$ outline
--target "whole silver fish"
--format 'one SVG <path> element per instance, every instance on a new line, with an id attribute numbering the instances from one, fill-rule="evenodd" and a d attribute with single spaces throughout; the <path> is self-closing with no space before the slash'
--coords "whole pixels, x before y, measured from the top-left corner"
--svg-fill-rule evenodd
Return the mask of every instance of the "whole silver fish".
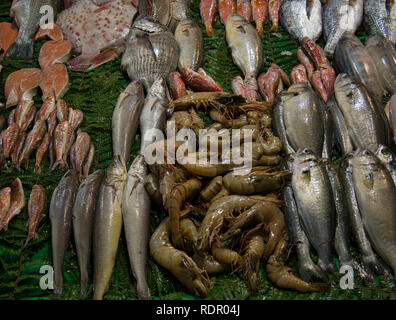
<path id="1" fill-rule="evenodd" d="M 353 76 L 362 82 L 375 100 L 380 103 L 385 90 L 382 85 L 381 79 L 376 68 L 375 63 L 367 50 L 357 37 L 353 34 L 349 32 L 345 32 L 339 41 L 335 50 L 334 56 L 336 69 L 337 69 L 338 73 L 346 73 Z"/>
<path id="2" fill-rule="evenodd" d="M 396 6 L 394 0 L 364 0 L 364 26 L 368 34 L 377 34 L 383 36 L 395 44 L 396 40 Z"/>
<path id="3" fill-rule="evenodd" d="M 327 104 L 330 116 L 332 122 L 332 126 L 334 135 L 334 141 L 340 150 L 342 155 L 345 155 L 353 151 L 353 145 L 350 137 L 348 132 L 348 128 L 345 122 L 344 117 L 340 109 L 337 104 L 337 100 L 333 94 L 329 100 L 328 100 Z"/>
<path id="4" fill-rule="evenodd" d="M 88 285 L 88 268 L 90 260 L 92 243 L 94 217 L 97 198 L 100 186 L 104 176 L 104 170 L 97 170 L 86 178 L 79 187 L 75 200 L 72 213 L 73 221 L 73 229 L 80 272 L 80 290 L 82 298 L 86 296 Z"/>
<path id="5" fill-rule="evenodd" d="M 166 106 L 168 102 L 168 99 L 166 95 L 166 86 L 165 82 L 162 77 L 155 80 L 155 81 L 148 92 L 140 118 L 141 144 L 140 153 L 143 153 L 149 145 L 155 141 L 155 138 L 152 130 L 158 130 L 163 131 L 165 126 L 166 120 Z"/>
<path id="6" fill-rule="evenodd" d="M 332 56 L 339 40 L 342 37 L 343 33 L 348 31 L 354 34 L 363 21 L 363 0 L 333 0 L 326 3 L 323 8 L 323 32 L 326 40 L 326 44 L 324 48 L 326 54 Z"/>
<path id="7" fill-rule="evenodd" d="M 319 157 L 329 157 L 330 153 L 328 140 L 330 139 L 329 119 L 325 107 L 324 103 L 318 95 L 305 83 L 297 83 L 290 86 L 288 90 L 281 93 L 274 109 L 274 132 L 281 140 L 284 152 L 288 155 L 297 152 L 298 149 L 306 147 L 311 150 Z"/>
<path id="8" fill-rule="evenodd" d="M 366 48 L 369 54 L 371 55 L 383 84 L 383 86 L 389 94 L 393 94 L 396 90 L 396 51 L 394 45 L 387 39 L 379 35 L 372 35 L 367 38 L 366 44 Z"/>
<path id="9" fill-rule="evenodd" d="M 60 2 L 59 0 L 19 0 L 13 3 L 11 11 L 15 16 L 15 20 L 19 28 L 19 30 L 17 38 L 7 51 L 5 55 L 6 59 L 18 57 L 29 60 L 32 59 L 33 53 L 33 47 L 34 37 L 40 25 L 42 18 L 47 14 L 49 15 L 48 7 L 43 6 L 49 6 L 52 8 L 54 21 L 56 20 L 56 16 L 59 8 Z M 45 23 L 45 19 L 43 19 L 43 23 Z"/>
<path id="10" fill-rule="evenodd" d="M 131 148 L 134 142 L 135 136 L 139 123 L 140 116 L 144 105 L 144 91 L 142 86 L 138 81 L 133 81 L 128 86 L 120 95 L 113 113 L 112 122 L 112 133 L 113 155 L 121 154 L 127 163 L 130 156 Z"/>
<path id="11" fill-rule="evenodd" d="M 195 71 L 202 66 L 203 62 L 204 55 L 203 38 L 202 32 L 198 24 L 194 20 L 190 19 L 185 19 L 180 22 L 177 26 L 175 32 L 175 38 L 179 46 L 180 50 L 180 54 L 178 64 L 178 68 L 180 71 L 185 67 L 191 68 Z"/>
<path id="12" fill-rule="evenodd" d="M 368 93 L 366 88 L 362 83 L 351 76 L 346 74 L 339 74 L 335 82 L 335 95 L 337 104 L 341 111 L 345 121 L 354 149 L 362 148 L 366 148 L 375 152 L 379 144 L 389 145 L 390 141 L 390 128 L 383 108 L 377 105 Z"/>
<path id="13" fill-rule="evenodd" d="M 108 288 L 112 275 L 122 228 L 122 213 L 121 208 L 123 191 L 126 180 L 126 170 L 125 161 L 121 155 L 116 155 L 113 158 L 106 171 L 105 177 L 100 187 L 96 205 L 94 221 L 93 247 L 94 263 L 94 288 L 93 299 L 98 300 L 102 300 L 104 295 Z"/>
<path id="14" fill-rule="evenodd" d="M 78 187 L 78 178 L 76 170 L 72 169 L 67 171 L 53 192 L 50 205 L 49 215 L 51 223 L 52 253 L 54 272 L 54 293 L 57 298 L 61 295 L 63 287 L 63 271 L 65 255 L 69 242 L 72 224 L 72 211 L 74 202 Z"/>
<path id="15" fill-rule="evenodd" d="M 332 186 L 328 177 L 325 165 L 308 148 L 298 150 L 292 165 L 292 187 L 299 214 L 301 224 L 310 242 L 317 252 L 319 257 L 318 264 L 321 269 L 326 272 L 335 272 L 336 268 L 332 260 L 332 253 L 334 241 L 335 229 L 335 208 L 333 200 Z"/>
<path id="16" fill-rule="evenodd" d="M 244 75 L 252 75 L 255 79 L 261 70 L 265 61 L 265 59 L 262 44 L 258 32 L 253 26 L 237 13 L 233 13 L 229 15 L 225 24 L 226 37 L 227 43 L 231 50 L 233 60 L 236 65 L 240 68 Z"/>
<path id="17" fill-rule="evenodd" d="M 320 36 L 322 32 L 322 6 L 320 0 L 285 0 L 280 8 L 279 17 L 282 25 L 286 30 L 295 40 L 300 41 L 305 37 L 308 37 L 314 41 L 316 41 Z"/>
<path id="18" fill-rule="evenodd" d="M 395 184 L 396 186 L 396 167 L 395 156 L 392 152 L 392 150 L 388 147 L 380 144 L 375 154 L 382 164 L 388 169 Z"/>
<path id="19" fill-rule="evenodd" d="M 392 269 L 396 276 L 396 187 L 389 172 L 369 150 L 357 150 L 352 160 L 352 164 L 353 170 L 352 174 L 356 196 L 360 211 L 364 227 L 368 235 L 375 250 Z"/>
<path id="20" fill-rule="evenodd" d="M 144 179 L 147 174 L 147 169 L 144 156 L 140 154 L 134 160 L 128 172 L 127 179 L 124 189 L 122 201 L 122 209 L 125 233 L 130 261 L 133 274 L 137 282 L 137 290 L 139 299 L 147 300 L 151 298 L 150 291 L 147 282 L 147 253 L 149 237 L 150 209 L 150 198 L 144 187 Z"/>
<path id="21" fill-rule="evenodd" d="M 165 78 L 172 71 L 176 70 L 179 57 L 179 47 L 172 33 L 168 31 L 166 27 L 155 21 L 151 18 L 146 16 L 137 19 L 134 23 L 129 34 L 126 49 L 123 55 L 121 63 L 122 69 L 127 71 L 130 79 L 141 81 L 144 85 L 147 92 L 155 80 L 159 76 Z"/>

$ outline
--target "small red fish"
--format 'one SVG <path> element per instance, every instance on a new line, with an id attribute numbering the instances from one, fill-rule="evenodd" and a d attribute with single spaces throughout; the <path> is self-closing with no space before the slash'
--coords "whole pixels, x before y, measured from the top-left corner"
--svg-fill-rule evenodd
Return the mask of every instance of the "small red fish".
<path id="1" fill-rule="evenodd" d="M 263 38 L 263 30 L 264 26 L 268 21 L 268 0 L 251 0 L 252 12 L 253 20 L 254 20 L 256 24 L 256 28 L 261 38 L 262 36 Z"/>
<path id="2" fill-rule="evenodd" d="M 292 68 L 291 75 L 291 79 L 293 84 L 296 83 L 305 83 L 309 84 L 309 81 L 306 69 L 303 64 L 298 64 Z"/>
<path id="3" fill-rule="evenodd" d="M 33 104 L 33 101 L 29 101 L 25 100 L 20 103 L 16 109 L 15 116 L 15 123 L 19 126 L 21 131 L 24 132 L 28 129 L 30 125 L 33 121 L 36 115 L 36 108 Z"/>
<path id="4" fill-rule="evenodd" d="M 0 230 L 3 229 L 5 230 L 3 231 L 7 231 L 9 223 L 14 217 L 20 213 L 25 206 L 26 203 L 25 200 L 23 188 L 21 180 L 17 178 L 12 182 L 11 187 L 11 202 L 10 207 L 5 218 L 1 223 L 0 226 Z"/>
<path id="5" fill-rule="evenodd" d="M 50 137 L 49 133 L 47 132 L 44 137 L 41 143 L 36 152 L 36 161 L 34 169 L 34 173 L 40 173 L 41 171 L 41 163 L 43 158 L 47 151 L 49 147 Z"/>
<path id="6" fill-rule="evenodd" d="M 73 130 L 77 130 L 80 126 L 84 118 L 84 115 L 82 111 L 81 110 L 69 108 L 68 119 L 68 121 Z"/>
<path id="7" fill-rule="evenodd" d="M 4 132 L 3 138 L 3 142 L 4 152 L 5 158 L 8 158 L 13 150 L 13 149 L 17 142 L 20 133 L 20 129 L 18 125 L 14 122 L 9 125 L 9 126 Z"/>
<path id="8" fill-rule="evenodd" d="M 200 5 L 200 10 L 202 21 L 205 26 L 207 35 L 211 37 L 215 37 L 215 34 L 213 30 L 213 23 L 215 19 L 217 12 L 217 0 L 201 0 Z"/>
<path id="9" fill-rule="evenodd" d="M 270 32 L 274 31 L 277 32 L 279 25 L 279 11 L 281 6 L 283 2 L 283 0 L 269 0 L 268 4 L 269 12 L 269 17 L 273 24 L 269 31 Z"/>
<path id="10" fill-rule="evenodd" d="M 251 22 L 252 18 L 252 12 L 250 0 L 237 0 L 237 13 L 244 18 L 249 22 Z"/>
<path id="11" fill-rule="evenodd" d="M 57 114 L 57 119 L 59 123 L 68 120 L 69 108 L 68 110 L 66 102 L 62 99 L 58 99 L 56 107 L 57 111 L 56 116 Z"/>
<path id="12" fill-rule="evenodd" d="M 175 100 L 180 98 L 186 95 L 186 87 L 182 77 L 179 72 L 175 71 L 169 73 L 167 78 L 167 82 L 172 99 Z"/>
<path id="13" fill-rule="evenodd" d="M 50 136 L 52 136 L 55 128 L 56 128 L 57 122 L 57 117 L 55 109 L 50 115 L 48 119 L 47 120 L 48 132 Z"/>
<path id="14" fill-rule="evenodd" d="M 89 134 L 85 132 L 79 132 L 77 136 L 76 140 L 72 148 L 74 155 L 74 168 L 78 174 L 78 175 L 82 175 L 83 171 L 83 166 L 87 157 L 88 156 L 91 144 L 91 140 Z"/>
<path id="15" fill-rule="evenodd" d="M 235 0 L 218 0 L 218 8 L 221 22 L 222 22 L 224 25 L 227 20 L 228 16 L 232 13 L 235 13 L 237 8 L 236 9 L 236 4 Z"/>
<path id="16" fill-rule="evenodd" d="M 11 172 L 15 168 L 19 169 L 19 158 L 21 153 L 23 149 L 24 144 L 26 139 L 27 134 L 24 130 L 23 132 L 21 132 L 18 138 L 18 140 L 11 154 L 11 158 L 12 164 L 10 170 Z"/>
<path id="17" fill-rule="evenodd" d="M 245 91 L 245 98 L 251 101 L 256 101 L 258 97 L 258 90 L 259 90 L 256 78 L 251 74 L 247 73 L 249 74 L 246 74 L 244 82 Z"/>
<path id="18" fill-rule="evenodd" d="M 36 120 L 39 119 L 43 120 L 47 120 L 52 112 L 56 110 L 55 97 L 53 96 L 49 96 L 44 102 L 42 106 L 39 111 L 38 111 Z"/>
<path id="19" fill-rule="evenodd" d="M 95 148 L 93 143 L 91 143 L 91 144 L 88 155 L 87 155 L 83 168 L 83 173 L 84 177 L 87 177 L 89 174 L 90 168 L 92 164 L 95 152 Z"/>
<path id="20" fill-rule="evenodd" d="M 193 69 L 188 67 L 184 67 L 181 71 L 184 82 L 194 91 L 213 92 L 222 91 L 222 88 L 200 67 L 196 73 Z"/>
<path id="21" fill-rule="evenodd" d="M 28 204 L 29 223 L 28 236 L 24 245 L 26 247 L 30 240 L 37 237 L 36 231 L 37 227 L 45 212 L 47 199 L 46 192 L 44 187 L 40 185 L 34 185 L 31 192 Z"/>
<path id="22" fill-rule="evenodd" d="M 24 162 L 25 162 L 27 166 L 30 155 L 36 150 L 36 149 L 41 143 L 44 136 L 47 130 L 46 126 L 45 121 L 41 120 L 38 120 L 35 124 L 33 128 L 28 134 L 25 141 L 23 149 L 19 158 L 18 165 L 19 167 Z"/>

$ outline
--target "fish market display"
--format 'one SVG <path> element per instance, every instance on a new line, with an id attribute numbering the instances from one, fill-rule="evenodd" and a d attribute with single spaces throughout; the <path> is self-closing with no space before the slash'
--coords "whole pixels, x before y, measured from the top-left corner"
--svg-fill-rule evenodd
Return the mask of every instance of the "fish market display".
<path id="1" fill-rule="evenodd" d="M 394 44 L 395 44 L 396 40 L 396 7 L 394 1 L 390 0 L 364 0 L 364 26 L 368 33 L 369 34 L 375 34 L 380 35 L 386 38 Z"/>
<path id="2" fill-rule="evenodd" d="M 0 183 L 0 258 L 5 271 L 0 273 L 1 296 L 12 299 L 170 299 L 187 297 L 214 299 L 355 298 L 393 299 L 396 264 L 396 166 L 395 139 L 396 127 L 394 20 L 395 1 L 336 0 L 8 0 L 0 8 L 0 36 Z M 342 282 L 352 274 L 354 287 L 344 291 Z M 53 272 L 43 276 L 41 266 L 52 266 Z M 45 278 L 49 290 L 41 289 Z"/>
<path id="3" fill-rule="evenodd" d="M 53 10 L 53 14 L 56 16 L 60 5 L 59 0 L 39 0 L 35 1 L 25 0 L 17 0 L 19 1 L 14 1 L 12 6 L 11 11 L 15 16 L 15 21 L 19 28 L 18 35 L 15 41 L 8 49 L 5 56 L 7 59 L 17 57 L 29 60 L 32 58 L 34 37 L 38 29 L 39 29 L 40 21 L 43 15 L 40 9 L 44 6 L 51 6 Z"/>
<path id="4" fill-rule="evenodd" d="M 354 33 L 360 25 L 363 19 L 363 0 L 356 0 L 352 1 L 348 0 L 338 0 L 334 1 L 328 1 L 323 8 L 323 31 L 327 42 L 324 48 L 326 54 L 331 55 L 333 54 L 338 42 L 344 33 L 348 31 L 349 32 Z"/>
<path id="5" fill-rule="evenodd" d="M 80 55 L 69 62 L 70 69 L 78 71 L 94 68 L 113 59 L 125 50 L 125 43 L 133 19 L 137 11 L 131 1 L 127 0 L 96 1 L 84 0 L 74 1 L 72 6 L 59 14 L 56 22 L 62 30 L 67 40 L 71 42 L 74 51 Z"/>
<path id="6" fill-rule="evenodd" d="M 315 41 L 319 38 L 322 32 L 322 6 L 320 0 L 284 0 L 279 13 L 279 17 L 282 25 L 292 37 L 297 41 L 301 41 L 305 36 Z"/>

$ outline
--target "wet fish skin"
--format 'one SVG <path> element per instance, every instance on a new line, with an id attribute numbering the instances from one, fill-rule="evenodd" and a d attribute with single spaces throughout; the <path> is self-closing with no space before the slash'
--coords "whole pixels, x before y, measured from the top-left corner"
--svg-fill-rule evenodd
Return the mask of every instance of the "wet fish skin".
<path id="1" fill-rule="evenodd" d="M 311 150 L 319 157 L 329 152 L 325 150 L 328 143 L 327 130 L 325 120 L 326 116 L 324 103 L 314 91 L 306 83 L 296 83 L 291 86 L 279 96 L 278 100 L 274 109 L 274 132 L 281 140 L 285 154 L 295 153 L 298 149 L 306 147 Z"/>
<path id="2" fill-rule="evenodd" d="M 370 150 L 357 150 L 354 155 L 351 161 L 353 167 L 352 176 L 357 199 L 364 227 L 368 235 L 375 250 L 393 270 L 396 275 L 396 187 L 389 172 L 380 162 Z"/>
<path id="3" fill-rule="evenodd" d="M 4 231 L 7 231 L 9 223 L 14 217 L 20 213 L 25 206 L 26 202 L 25 200 L 23 186 L 21 181 L 19 178 L 15 178 L 11 185 L 11 202 L 7 214 L 0 225 L 0 230 L 4 229 Z"/>
<path id="4" fill-rule="evenodd" d="M 176 70 L 179 57 L 180 50 L 173 34 L 168 31 L 166 27 L 148 17 L 135 20 L 129 35 L 127 45 L 121 61 L 121 66 L 122 70 L 126 70 L 131 80 L 137 80 L 142 82 L 147 92 L 155 80 L 159 76 L 165 78 L 169 72 Z"/>
<path id="5" fill-rule="evenodd" d="M 215 34 L 212 26 L 216 16 L 218 7 L 217 2 L 217 0 L 202 0 L 200 3 L 200 12 L 202 20 L 202 22 L 205 26 L 207 35 L 211 37 L 215 37 Z"/>
<path id="6" fill-rule="evenodd" d="M 312 260 L 310 254 L 310 244 L 304 230 L 302 229 L 298 212 L 298 208 L 294 196 L 292 187 L 289 183 L 282 191 L 282 198 L 285 203 L 284 212 L 286 225 L 292 241 L 295 244 L 298 257 L 299 275 L 305 281 L 311 281 L 315 279 L 325 279 L 325 274 Z M 283 169 L 291 170 L 292 161 L 289 157 L 283 168 Z"/>
<path id="7" fill-rule="evenodd" d="M 322 6 L 320 0 L 284 0 L 279 12 L 279 18 L 282 25 L 291 36 L 297 41 L 301 41 L 304 37 L 308 37 L 314 41 L 316 41 L 320 36 L 322 32 Z"/>
<path id="8" fill-rule="evenodd" d="M 74 131 L 78 129 L 83 121 L 84 117 L 84 115 L 82 111 L 78 109 L 75 109 L 69 108 L 68 115 L 68 121 L 71 127 Z"/>
<path id="9" fill-rule="evenodd" d="M 107 289 L 112 275 L 120 236 L 122 228 L 122 213 L 121 209 L 122 201 L 122 195 L 127 176 L 125 161 L 121 155 L 115 155 L 107 170 L 105 177 L 100 187 L 96 205 L 94 221 L 93 247 L 94 263 L 94 287 L 93 300 L 101 300 Z"/>
<path id="10" fill-rule="evenodd" d="M 63 168 L 66 164 L 66 158 L 68 154 L 68 150 L 69 150 L 73 141 L 71 138 L 74 133 L 73 129 L 72 129 L 70 124 L 66 121 L 58 124 L 54 131 L 53 142 L 55 152 L 56 156 L 56 160 L 54 164 L 50 170 L 54 170 L 60 164 Z"/>
<path id="11" fill-rule="evenodd" d="M 35 114 L 35 107 L 33 106 L 34 102 L 30 100 L 25 100 L 18 104 L 18 105 L 15 112 L 15 118 L 14 120 L 21 130 L 22 131 L 26 131 L 27 127 L 29 126 L 31 122 L 34 118 L 34 116 L 32 120 L 32 110 Z"/>
<path id="12" fill-rule="evenodd" d="M 29 224 L 29 229 L 28 236 L 24 245 L 26 247 L 30 240 L 37 237 L 36 230 L 41 219 L 42 219 L 45 212 L 47 200 L 46 192 L 45 188 L 41 185 L 33 185 L 28 204 Z"/>
<path id="13" fill-rule="evenodd" d="M 11 172 L 15 168 L 19 169 L 19 166 L 18 161 L 24 145 L 26 138 L 27 135 L 26 132 L 21 132 L 18 138 L 18 140 L 11 154 L 11 160 L 12 164 L 10 170 Z"/>
<path id="14" fill-rule="evenodd" d="M 308 149 L 304 148 L 298 150 L 292 165 L 292 187 L 301 223 L 311 244 L 316 250 L 319 256 L 318 265 L 325 272 L 334 272 L 337 270 L 332 258 L 332 253 L 334 240 L 335 220 L 335 208 L 333 200 L 332 188 L 324 163 L 315 157 L 314 153 Z"/>
<path id="15" fill-rule="evenodd" d="M 105 174 L 104 170 L 97 170 L 86 178 L 80 185 L 77 192 L 72 211 L 73 230 L 80 272 L 80 294 L 83 298 L 86 296 L 88 285 L 88 266 L 90 261 L 93 233 L 93 227 L 96 204 L 100 186 Z"/>
<path id="16" fill-rule="evenodd" d="M 364 20 L 363 24 L 368 34 L 377 34 L 382 36 L 386 38 L 395 44 L 396 40 L 396 6 L 393 0 L 364 0 Z"/>
<path id="17" fill-rule="evenodd" d="M 53 192 L 50 204 L 49 215 L 51 223 L 51 232 L 52 254 L 54 273 L 54 295 L 58 298 L 62 294 L 63 284 L 63 270 L 65 255 L 69 242 L 72 224 L 72 209 L 78 187 L 78 179 L 76 170 L 72 169 L 67 171 Z"/>
<path id="18" fill-rule="evenodd" d="M 396 186 L 396 164 L 395 160 L 396 158 L 391 149 L 386 146 L 382 145 L 379 145 L 377 150 L 375 154 L 380 161 L 388 170 Z"/>
<path id="19" fill-rule="evenodd" d="M 133 274 L 137 282 L 137 290 L 139 299 L 144 300 L 151 300 L 150 291 L 147 282 L 147 252 L 149 237 L 150 209 L 150 198 L 144 186 L 144 179 L 147 174 L 147 169 L 144 156 L 140 154 L 134 160 L 128 172 L 126 182 L 123 193 L 122 204 L 122 212 L 129 256 Z"/>
<path id="20" fill-rule="evenodd" d="M 332 56 L 339 40 L 342 36 L 344 32 L 348 31 L 352 33 L 355 33 L 357 29 L 361 24 L 363 19 L 363 0 L 336 0 L 334 1 L 328 1 L 323 8 L 323 32 L 326 39 L 326 45 L 324 49 L 327 55 Z"/>
<path id="21" fill-rule="evenodd" d="M 228 18 L 225 25 L 226 33 L 226 38 L 228 46 L 231 48 L 232 56 L 234 63 L 240 68 L 244 75 L 252 74 L 256 79 L 263 66 L 265 59 L 261 41 L 256 29 L 248 22 L 237 13 L 232 13 Z"/>
<path id="22" fill-rule="evenodd" d="M 161 78 L 157 78 L 151 87 L 146 97 L 140 119 L 141 143 L 140 153 L 144 153 L 149 145 L 154 141 L 154 137 L 150 134 L 150 130 L 153 129 L 163 130 L 166 122 L 166 107 L 168 100 L 166 93 L 165 81 Z"/>
<path id="23" fill-rule="evenodd" d="M 203 62 L 204 55 L 203 38 L 202 32 L 198 24 L 194 20 L 190 19 L 187 19 L 180 21 L 176 28 L 175 33 L 175 39 L 178 44 L 180 49 L 180 53 L 178 63 L 178 67 L 179 71 L 186 67 L 191 68 L 195 71 L 202 66 Z"/>
<path id="24" fill-rule="evenodd" d="M 128 86 L 120 95 L 113 113 L 112 120 L 112 133 L 113 155 L 121 154 L 126 161 L 129 161 L 131 150 L 139 124 L 139 120 L 144 104 L 144 91 L 142 86 L 138 81 L 133 81 Z"/>
<path id="25" fill-rule="evenodd" d="M 66 103 L 63 99 L 59 99 L 57 100 L 56 109 L 56 113 L 58 122 L 60 122 L 67 121 L 69 116 L 69 110 Z"/>
<path id="26" fill-rule="evenodd" d="M 172 0 L 174 1 L 170 1 L 171 20 L 168 26 L 171 31 L 174 32 L 178 24 L 183 20 L 188 18 L 188 12 L 191 1 L 192 0 Z"/>
<path id="27" fill-rule="evenodd" d="M 368 51 L 356 36 L 349 32 L 345 32 L 337 44 L 334 54 L 335 66 L 338 73 L 346 73 L 352 75 L 363 83 L 373 98 L 379 103 L 381 103 L 383 94 L 385 93 L 385 89 L 383 88 L 381 79 L 377 70 L 375 64 Z"/>
<path id="28" fill-rule="evenodd" d="M 396 50 L 393 44 L 387 39 L 381 36 L 377 35 L 372 35 L 367 38 L 366 43 L 366 48 L 369 54 L 371 55 L 383 84 L 383 86 L 389 94 L 393 94 L 396 90 Z"/>
<path id="29" fill-rule="evenodd" d="M 353 145 L 348 132 L 348 128 L 345 122 L 344 117 L 338 105 L 334 95 L 332 95 L 327 103 L 328 108 L 331 120 L 333 125 L 334 139 L 336 144 L 340 150 L 343 156 L 353 151 Z"/>
<path id="30" fill-rule="evenodd" d="M 14 43 L 10 46 L 5 55 L 6 59 L 19 57 L 28 60 L 32 59 L 34 37 L 39 27 L 40 20 L 44 14 L 40 13 L 40 8 L 46 5 L 53 7 L 54 18 L 55 20 L 59 8 L 60 2 L 59 0 L 38 0 L 34 1 L 28 0 L 20 0 L 14 3 L 11 10 L 15 15 L 15 19 L 19 28 L 18 36 Z"/>
<path id="31" fill-rule="evenodd" d="M 362 83 L 351 76 L 346 74 L 338 74 L 335 84 L 335 96 L 339 107 L 344 117 L 350 138 L 355 149 L 360 148 L 368 148 L 374 152 L 379 144 L 389 145 L 390 139 L 390 128 L 383 108 L 378 106 L 370 96 Z"/>
<path id="32" fill-rule="evenodd" d="M 349 215 L 349 220 L 350 218 L 352 232 L 360 253 L 363 270 L 361 277 L 370 281 L 373 282 L 376 275 L 384 273 L 384 269 L 373 250 L 371 244 L 364 228 L 358 202 L 357 199 L 352 175 L 353 169 L 352 162 L 353 154 L 351 153 L 345 156 L 339 168 L 339 175 L 346 197 L 345 197 Z"/>
<path id="33" fill-rule="evenodd" d="M 389 103 L 389 119 L 393 134 L 393 139 L 396 144 L 396 95 L 393 95 L 390 100 Z"/>

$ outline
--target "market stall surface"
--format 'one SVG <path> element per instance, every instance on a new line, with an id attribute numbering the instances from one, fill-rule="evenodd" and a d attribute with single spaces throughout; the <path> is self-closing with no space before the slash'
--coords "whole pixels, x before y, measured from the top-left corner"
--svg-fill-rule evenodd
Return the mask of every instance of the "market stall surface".
<path id="1" fill-rule="evenodd" d="M 28 215 L 26 206 L 20 214 L 12 220 L 7 231 L 0 231 L 0 299 L 54 299 L 53 291 L 45 287 L 46 266 L 52 265 L 50 237 L 50 221 L 47 213 L 37 231 L 39 236 L 31 241 L 27 247 L 23 249 L 23 245 L 26 239 Z M 111 129 L 111 118 L 118 96 L 129 83 L 129 78 L 120 71 L 120 58 L 89 72 L 69 72 L 71 86 L 64 98 L 70 108 L 83 110 L 84 119 L 81 129 L 89 133 L 96 150 L 91 172 L 97 169 L 105 169 L 112 158 Z M 354 278 L 353 289 L 342 289 L 339 284 L 343 274 L 337 273 L 329 277 L 332 287 L 328 292 L 304 294 L 277 288 L 267 281 L 265 271 L 261 267 L 258 282 L 258 289 L 256 293 L 252 293 L 246 284 L 241 272 L 228 273 L 211 278 L 215 284 L 206 299 L 377 299 L 396 299 L 395 282 L 378 276 L 375 285 L 367 285 L 356 274 Z M 217 20 L 214 25 L 216 38 L 207 37 L 199 15 L 199 0 L 193 0 L 191 7 L 191 15 L 200 25 L 204 34 L 205 52 L 205 60 L 204 69 L 227 91 L 231 92 L 231 81 L 234 76 L 242 74 L 232 62 L 231 54 L 226 44 L 223 25 Z M 280 26 L 278 33 L 269 33 L 270 24 L 265 27 L 264 36 L 262 40 L 266 59 L 265 70 L 274 62 L 288 73 L 297 62 L 296 53 L 298 46 Z M 65 171 L 59 167 L 54 171 L 50 171 L 49 163 L 45 158 L 40 175 L 33 173 L 35 159 L 30 159 L 28 170 L 8 172 L 8 169 L 0 173 L 0 188 L 7 186 L 17 177 L 22 180 L 25 196 L 28 197 L 34 184 L 41 184 L 47 189 L 48 208 L 52 193 Z M 125 238 L 121 235 L 115 267 L 110 287 L 104 299 L 137 299 L 136 284 L 130 268 Z M 153 299 L 197 299 L 187 293 L 181 284 L 166 270 L 158 265 L 149 256 L 148 261 L 148 282 Z M 80 299 L 79 272 L 75 247 L 72 240 L 66 256 L 64 271 L 64 288 L 61 299 Z M 0 62 L 4 68 L 0 75 L 0 101 L 4 101 L 4 83 L 9 74 L 22 68 L 38 67 L 38 53 L 44 42 L 36 42 L 33 61 L 14 59 Z M 168 213 L 153 207 L 151 212 L 150 235 Z M 0 6 L 0 22 L 11 21 L 9 14 L 11 1 L 1 1 Z M 138 134 L 133 147 L 130 161 L 137 155 L 140 144 L 140 138 Z M 297 258 L 293 251 L 287 263 L 297 271 Z M 356 34 L 361 39 L 365 39 L 366 35 L 361 27 Z M 92 284 L 90 284 L 87 300 L 92 297 Z M 35 102 L 41 106 L 40 95 L 37 95 Z M 358 260 L 357 251 L 352 247 L 353 256 Z M 7 117 L 11 109 L 2 112 Z M 333 160 L 338 163 L 340 158 L 336 156 Z M 322 37 L 318 44 L 323 45 Z M 211 122 L 207 116 L 204 121 Z M 315 262 L 318 257 L 312 256 Z"/>

